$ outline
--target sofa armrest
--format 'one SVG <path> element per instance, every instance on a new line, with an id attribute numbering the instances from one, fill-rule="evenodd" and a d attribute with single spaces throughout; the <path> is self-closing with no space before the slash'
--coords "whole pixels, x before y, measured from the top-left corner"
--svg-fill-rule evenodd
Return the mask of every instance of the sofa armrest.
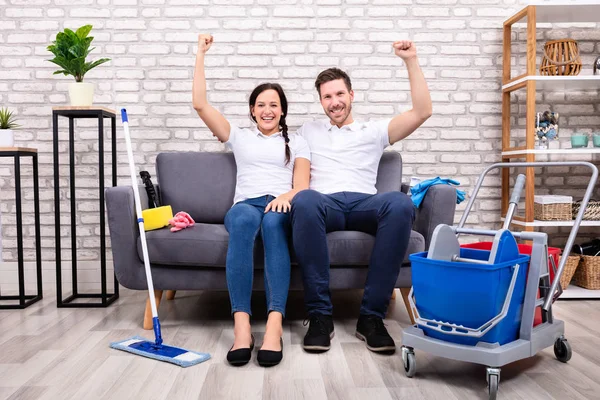
<path id="1" fill-rule="evenodd" d="M 129 186 L 119 186 L 107 188 L 105 194 L 108 218 L 108 223 L 110 235 L 114 266 L 114 270 L 118 280 L 123 286 L 133 289 L 141 289 L 145 288 L 143 267 L 143 263 L 140 259 L 137 252 L 137 244 L 139 236 L 139 229 L 136 218 L 133 189 Z M 143 209 L 148 207 L 148 198 L 143 186 L 140 186 L 140 200 Z"/>
<path id="2" fill-rule="evenodd" d="M 416 218 L 413 227 L 414 230 L 422 234 L 425 239 L 425 249 L 428 250 L 433 232 L 437 225 L 442 224 L 452 225 L 454 221 L 454 216 L 456 207 L 457 195 L 455 187 L 447 185 L 434 185 L 429 188 L 424 198 L 420 208 L 416 211 Z"/>

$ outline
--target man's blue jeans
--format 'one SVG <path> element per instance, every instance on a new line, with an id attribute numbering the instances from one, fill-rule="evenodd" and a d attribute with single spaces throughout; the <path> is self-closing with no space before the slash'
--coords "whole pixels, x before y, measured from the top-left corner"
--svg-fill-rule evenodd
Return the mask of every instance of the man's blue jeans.
<path id="1" fill-rule="evenodd" d="M 302 268 L 305 303 L 309 315 L 317 313 L 328 315 L 332 314 L 332 308 L 329 285 L 330 276 L 329 272 L 330 264 L 326 233 L 334 231 L 353 230 L 375 235 L 375 243 L 372 251 L 360 313 L 364 315 L 374 315 L 384 318 L 409 242 L 410 235 L 415 216 L 415 208 L 410 198 L 402 192 L 391 192 L 373 195 L 351 192 L 343 192 L 325 195 L 313 190 L 300 191 L 293 199 L 291 215 L 293 234 L 293 245 L 299 264 Z"/>
<path id="2" fill-rule="evenodd" d="M 251 299 L 254 270 L 254 265 L 253 261 L 255 241 L 260 231 L 264 248 L 264 283 L 267 301 L 267 312 L 276 311 L 284 315 L 289 288 L 290 278 L 290 262 L 289 247 L 290 225 L 288 213 L 279 213 L 271 211 L 264 213 L 266 206 L 275 197 L 268 195 L 236 203 L 227 213 L 225 217 L 225 226 L 229 234 L 229 240 L 226 264 L 226 275 L 232 310 L 232 314 L 236 312 L 245 312 L 252 316 L 251 307 Z"/>

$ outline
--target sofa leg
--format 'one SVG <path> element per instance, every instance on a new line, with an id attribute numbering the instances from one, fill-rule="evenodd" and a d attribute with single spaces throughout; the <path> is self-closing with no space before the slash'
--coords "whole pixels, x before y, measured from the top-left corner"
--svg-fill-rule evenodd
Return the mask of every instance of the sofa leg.
<path id="1" fill-rule="evenodd" d="M 400 288 L 400 291 L 406 308 L 412 325 L 416 324 L 415 323 L 413 314 L 409 304 L 409 297 L 410 289 L 412 288 Z"/>
<path id="2" fill-rule="evenodd" d="M 396 298 L 396 291 L 394 288 L 391 295 L 391 300 L 395 300 Z"/>
<path id="3" fill-rule="evenodd" d="M 146 305 L 143 324 L 143 329 L 148 330 L 152 330 L 153 328 L 152 313 L 150 300 L 149 297 L 146 301 Z M 156 305 L 157 309 L 158 309 L 162 296 L 164 290 L 154 290 Z"/>
<path id="4" fill-rule="evenodd" d="M 176 291 L 174 290 L 167 290 L 166 297 L 167 300 L 173 300 L 175 297 Z"/>

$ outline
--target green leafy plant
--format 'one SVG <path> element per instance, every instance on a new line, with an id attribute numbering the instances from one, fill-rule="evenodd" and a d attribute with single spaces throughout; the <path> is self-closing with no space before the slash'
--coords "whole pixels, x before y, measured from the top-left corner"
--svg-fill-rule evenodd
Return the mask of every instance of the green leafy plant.
<path id="1" fill-rule="evenodd" d="M 58 33 L 55 40 L 47 48 L 55 57 L 49 61 L 62 68 L 53 74 L 63 74 L 66 76 L 71 75 L 75 77 L 76 82 L 82 82 L 85 74 L 93 68 L 110 60 L 109 58 L 102 58 L 93 62 L 86 62 L 86 58 L 94 48 L 90 48 L 91 43 L 94 38 L 88 35 L 92 29 L 92 25 L 86 25 L 79 28 L 75 31 L 68 29 Z"/>
<path id="2" fill-rule="evenodd" d="M 16 129 L 17 128 L 21 126 L 17 124 L 16 123 L 16 119 L 13 115 L 13 112 L 8 110 L 8 108 L 0 108 L 0 130 Z"/>

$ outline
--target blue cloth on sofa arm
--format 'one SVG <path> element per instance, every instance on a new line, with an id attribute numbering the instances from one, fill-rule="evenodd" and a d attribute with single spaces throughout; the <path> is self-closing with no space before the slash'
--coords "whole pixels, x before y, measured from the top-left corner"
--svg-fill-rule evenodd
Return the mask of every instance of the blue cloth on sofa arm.
<path id="1" fill-rule="evenodd" d="M 438 177 L 430 179 L 421 182 L 417 184 L 410 189 L 412 201 L 416 207 L 420 207 L 421 204 L 428 190 L 431 186 L 440 184 L 455 185 L 457 186 L 461 184 L 457 181 L 449 178 L 443 178 Z M 456 190 L 457 196 L 457 204 L 461 203 L 465 198 L 465 192 L 460 190 Z"/>

